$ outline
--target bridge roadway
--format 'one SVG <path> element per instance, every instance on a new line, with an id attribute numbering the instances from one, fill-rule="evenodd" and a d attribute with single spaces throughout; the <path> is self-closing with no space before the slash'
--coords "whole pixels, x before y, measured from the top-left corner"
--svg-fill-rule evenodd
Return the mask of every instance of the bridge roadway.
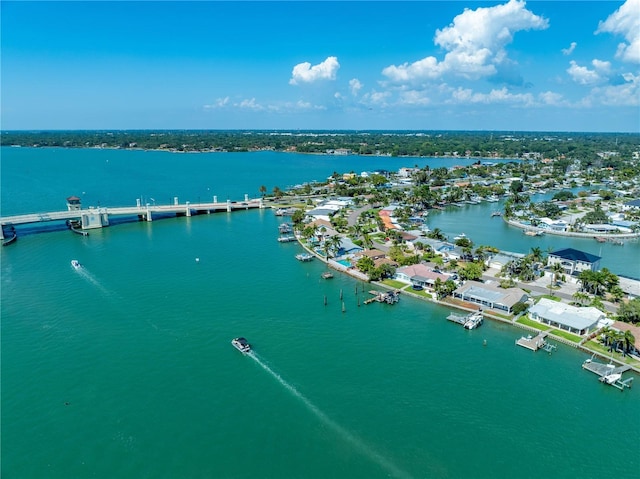
<path id="1" fill-rule="evenodd" d="M 128 207 L 105 207 L 37 213 L 0 217 L 0 227 L 56 221 L 78 219 L 88 215 L 106 215 L 106 219 L 110 216 L 142 216 L 148 221 L 152 221 L 153 215 L 160 215 L 172 214 L 189 216 L 197 214 L 221 211 L 229 212 L 240 209 L 265 208 L 262 199 L 248 199 L 244 201 L 233 201 L 192 204 L 188 202 L 182 204 L 162 205 L 144 205 Z M 3 240 L 4 234 L 0 233 Z"/>

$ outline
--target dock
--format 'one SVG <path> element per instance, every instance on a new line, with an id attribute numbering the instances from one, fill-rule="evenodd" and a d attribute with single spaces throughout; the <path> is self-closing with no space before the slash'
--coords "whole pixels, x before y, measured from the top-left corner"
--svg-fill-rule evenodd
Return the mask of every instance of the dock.
<path id="1" fill-rule="evenodd" d="M 294 235 L 290 235 L 288 236 L 281 236 L 276 239 L 280 242 L 293 242 L 297 240 L 297 239 Z"/>
<path id="2" fill-rule="evenodd" d="M 547 343 L 546 338 L 548 333 L 544 332 L 540 332 L 537 336 L 533 337 L 530 335 L 521 337 L 521 338 L 515 341 L 515 344 L 523 347 L 530 350 L 535 351 L 542 349 L 550 353 L 557 348 L 555 347 L 557 346 Z"/>
<path id="3" fill-rule="evenodd" d="M 463 315 L 459 315 L 455 313 L 452 313 L 447 316 L 447 320 L 462 325 L 466 329 L 475 329 L 483 323 L 483 314 L 479 311 Z"/>
<path id="4" fill-rule="evenodd" d="M 465 315 L 460 315 L 453 313 L 452 313 L 447 316 L 447 320 L 451 321 L 457 324 L 464 325 L 467 320 L 467 316 Z"/>
<path id="5" fill-rule="evenodd" d="M 369 304 L 373 302 L 378 302 L 390 304 L 396 304 L 399 300 L 399 291 L 390 291 L 384 292 L 373 290 L 369 291 L 369 293 L 375 296 L 364 301 L 365 305 Z"/>
<path id="6" fill-rule="evenodd" d="M 595 354 L 592 358 L 585 360 L 582 364 L 582 368 L 599 376 L 599 381 L 609 385 L 613 386 L 622 391 L 626 388 L 630 388 L 634 377 L 630 377 L 625 380 L 622 379 L 622 374 L 632 368 L 628 365 L 616 366 L 612 363 L 602 363 L 594 361 Z"/>

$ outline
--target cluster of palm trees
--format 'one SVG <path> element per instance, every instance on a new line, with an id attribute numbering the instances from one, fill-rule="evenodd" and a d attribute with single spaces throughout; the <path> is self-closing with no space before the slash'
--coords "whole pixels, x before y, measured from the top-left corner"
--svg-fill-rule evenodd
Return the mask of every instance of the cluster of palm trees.
<path id="1" fill-rule="evenodd" d="M 623 332 L 618 330 L 612 329 L 606 325 L 601 331 L 601 339 L 605 347 L 607 347 L 609 352 L 620 352 L 624 354 L 629 354 L 634 349 L 635 339 L 634 335 L 628 330 Z"/>
<path id="2" fill-rule="evenodd" d="M 591 294 L 597 297 L 604 297 L 607 292 L 612 296 L 614 300 L 618 301 L 624 297 L 624 293 L 619 286 L 619 280 L 618 276 L 609 271 L 606 267 L 598 271 L 584 270 L 579 274 L 578 279 L 581 284 L 581 290 L 587 294 Z"/>

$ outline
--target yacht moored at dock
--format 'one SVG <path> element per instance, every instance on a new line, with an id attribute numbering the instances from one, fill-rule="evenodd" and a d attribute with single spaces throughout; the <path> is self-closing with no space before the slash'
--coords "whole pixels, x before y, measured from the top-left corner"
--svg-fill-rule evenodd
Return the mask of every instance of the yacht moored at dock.
<path id="1" fill-rule="evenodd" d="M 481 312 L 476 312 L 478 313 L 473 313 L 467 317 L 467 319 L 463 326 L 466 329 L 470 329 L 468 330 L 474 329 L 478 327 L 482 324 L 483 320 L 483 316 Z"/>
<path id="2" fill-rule="evenodd" d="M 251 347 L 247 340 L 243 337 L 237 337 L 239 338 L 234 338 L 231 342 L 234 347 L 244 354 L 245 354 L 251 351 Z"/>
<path id="3" fill-rule="evenodd" d="M 626 388 L 630 388 L 633 380 L 633 376 L 625 380 L 622 379 L 622 374 L 626 371 L 633 369 L 628 365 L 617 366 L 611 362 L 609 363 L 601 363 L 594 360 L 595 354 L 590 358 L 585 360 L 581 367 L 599 376 L 598 380 L 604 384 L 613 386 L 622 391 Z"/>
<path id="4" fill-rule="evenodd" d="M 315 258 L 314 257 L 312 254 L 306 253 L 302 253 L 295 255 L 296 256 L 294 257 L 300 261 L 305 262 L 311 261 Z"/>
<path id="5" fill-rule="evenodd" d="M 465 315 L 461 315 L 454 313 L 449 314 L 446 319 L 452 322 L 462 325 L 466 329 L 474 329 L 481 325 L 483 321 L 483 316 L 480 311 L 476 311 Z"/>

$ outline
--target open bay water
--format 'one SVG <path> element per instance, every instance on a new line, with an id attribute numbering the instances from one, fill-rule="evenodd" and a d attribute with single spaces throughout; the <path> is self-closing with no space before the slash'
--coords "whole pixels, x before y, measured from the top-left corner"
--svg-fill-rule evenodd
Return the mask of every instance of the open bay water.
<path id="1" fill-rule="evenodd" d="M 514 346 L 522 331 L 490 320 L 473 332 L 445 320 L 449 309 L 404 296 L 397 305 L 362 304 L 372 286 L 339 274 L 329 281 L 320 278 L 324 265 L 295 261 L 298 245 L 277 243 L 279 218 L 269 209 L 120 224 L 95 231 L 85 238 L 65 231 L 20 236 L 17 243 L 1 249 L 2 475 L 7 478 L 360 478 L 393 477 L 440 478 L 638 477 L 640 410 L 636 387 L 624 392 L 606 386 L 579 366 L 588 355 L 561 344 L 552 356 Z M 128 205 L 141 196 L 194 201 L 207 190 L 223 199 L 241 200 L 244 193 L 257 197 L 259 185 L 283 187 L 341 172 L 419 165 L 429 159 L 343 158 L 270 153 L 175 155 L 159 152 L 2 148 L 2 215 L 64 209 L 66 196 L 78 194 L 86 205 Z M 480 214 L 472 207 L 451 211 L 465 227 L 432 225 L 454 234 L 464 231 L 478 244 L 504 242 L 504 234 L 465 226 Z M 229 344 L 235 336 L 245 336 L 254 345 L 255 357 L 243 356 Z M 525 252 L 537 241 L 513 230 L 515 243 L 498 247 Z M 488 228 L 503 222 L 482 212 L 482 224 Z M 446 221 L 448 212 L 430 216 L 429 222 Z M 73 270 L 70 259 L 78 259 L 85 269 Z M 631 251 L 631 243 L 610 251 Z"/>

